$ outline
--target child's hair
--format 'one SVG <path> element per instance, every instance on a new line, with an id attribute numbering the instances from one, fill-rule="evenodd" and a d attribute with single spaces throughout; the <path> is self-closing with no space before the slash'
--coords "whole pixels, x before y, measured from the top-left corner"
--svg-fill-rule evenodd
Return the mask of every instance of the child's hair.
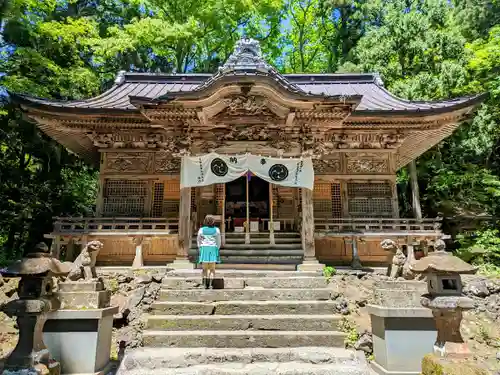
<path id="1" fill-rule="evenodd" d="M 213 227 L 215 224 L 215 220 L 213 216 L 211 215 L 207 215 L 204 220 L 204 226 Z"/>

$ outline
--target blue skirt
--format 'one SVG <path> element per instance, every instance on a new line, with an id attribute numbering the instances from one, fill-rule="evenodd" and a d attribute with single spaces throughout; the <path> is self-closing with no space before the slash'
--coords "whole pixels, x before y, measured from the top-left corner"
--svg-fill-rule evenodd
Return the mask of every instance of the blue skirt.
<path id="1" fill-rule="evenodd" d="M 200 246 L 199 251 L 199 263 L 220 263 L 220 259 L 219 250 L 217 246 Z"/>

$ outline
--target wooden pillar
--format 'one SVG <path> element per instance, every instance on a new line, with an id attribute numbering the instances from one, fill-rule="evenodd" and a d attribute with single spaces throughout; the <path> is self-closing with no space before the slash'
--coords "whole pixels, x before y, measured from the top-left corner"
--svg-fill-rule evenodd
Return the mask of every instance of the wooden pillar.
<path id="1" fill-rule="evenodd" d="M 361 261 L 359 256 L 358 245 L 358 239 L 356 236 L 352 236 L 352 258 L 351 267 L 354 269 L 361 269 L 362 267 Z"/>
<path id="2" fill-rule="evenodd" d="M 222 203 L 221 222 L 221 229 L 220 227 L 221 235 L 221 245 L 223 246 L 225 245 L 226 235 L 225 236 L 226 230 L 226 219 L 225 212 L 226 206 L 225 208 L 226 190 L 226 184 L 223 184 L 223 196 Z"/>
<path id="3" fill-rule="evenodd" d="M 72 262 L 76 258 L 75 253 L 75 242 L 74 238 L 70 238 L 66 246 L 66 252 L 64 261 L 67 261 Z"/>
<path id="4" fill-rule="evenodd" d="M 190 221 L 191 215 L 190 216 L 191 206 L 191 187 L 186 188 L 182 188 L 180 192 L 179 217 L 178 230 L 178 243 L 177 256 L 173 263 L 169 265 L 175 269 L 193 269 L 194 265 L 188 260 L 188 253 L 191 242 L 191 225 Z"/>
<path id="5" fill-rule="evenodd" d="M 246 178 L 246 217 L 245 244 L 249 244 L 250 242 L 250 218 L 249 197 L 249 177 L 248 175 L 249 171 L 247 171 Z"/>
<path id="6" fill-rule="evenodd" d="M 104 177 L 100 176 L 99 177 L 98 190 L 97 194 L 96 209 L 97 218 L 98 217 L 102 216 L 104 208 L 104 191 L 105 181 Z"/>
<path id="7" fill-rule="evenodd" d="M 273 245 L 275 244 L 274 228 L 273 217 L 273 187 L 271 183 L 269 183 L 269 228 L 270 244 Z"/>
<path id="8" fill-rule="evenodd" d="M 134 237 L 132 238 L 132 242 L 136 245 L 135 252 L 135 256 L 132 264 L 132 268 L 134 269 L 138 269 L 143 267 L 144 266 L 143 255 L 143 247 L 142 249 L 143 242 L 143 238 L 139 236 L 140 237 Z"/>
<path id="9" fill-rule="evenodd" d="M 414 217 L 418 220 L 422 220 L 422 214 L 421 210 L 419 190 L 417 173 L 416 164 L 414 160 L 408 164 L 409 171 L 411 187 L 412 197 L 412 204 Z"/>
<path id="10" fill-rule="evenodd" d="M 51 244 L 51 256 L 57 259 L 60 259 L 61 245 L 61 240 L 60 236 L 56 235 L 53 239 L 52 243 Z"/>
<path id="11" fill-rule="evenodd" d="M 302 219 L 301 232 L 304 255 L 304 260 L 298 267 L 298 271 L 323 271 L 324 265 L 320 264 L 316 258 L 315 250 L 314 227 L 313 193 L 311 189 L 301 188 L 302 196 Z"/>

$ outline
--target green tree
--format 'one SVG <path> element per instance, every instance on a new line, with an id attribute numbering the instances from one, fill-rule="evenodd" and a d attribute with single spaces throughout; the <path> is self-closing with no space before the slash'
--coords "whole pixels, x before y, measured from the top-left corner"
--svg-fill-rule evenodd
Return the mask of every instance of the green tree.
<path id="1" fill-rule="evenodd" d="M 110 27 L 106 38 L 98 38 L 94 39 L 95 56 L 101 64 L 107 64 L 111 60 L 121 61 L 121 68 L 125 69 L 130 67 L 139 71 L 155 71 L 183 73 L 189 71 L 214 71 L 231 53 L 235 42 L 246 30 L 250 36 L 259 36 L 268 42 L 268 46 L 274 45 L 270 39 L 276 38 L 279 32 L 280 14 L 280 1 L 276 0 L 243 1 L 239 0 L 174 0 L 170 1 L 158 0 L 150 0 L 145 4 L 146 10 L 142 16 L 133 19 L 130 23 Z"/>

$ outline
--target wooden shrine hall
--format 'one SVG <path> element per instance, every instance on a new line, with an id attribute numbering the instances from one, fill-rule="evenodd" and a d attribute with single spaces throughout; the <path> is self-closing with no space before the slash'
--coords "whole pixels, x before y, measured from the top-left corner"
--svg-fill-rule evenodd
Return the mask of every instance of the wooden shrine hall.
<path id="1" fill-rule="evenodd" d="M 224 65 L 214 74 L 161 74 L 120 72 L 111 88 L 95 98 L 76 101 L 54 101 L 11 93 L 12 98 L 41 130 L 71 151 L 101 167 L 95 217 L 57 217 L 51 234 L 53 252 L 75 257 L 78 247 L 95 238 L 105 243 L 97 262 L 102 265 L 170 265 L 177 268 L 192 268 L 196 257 L 196 245 L 192 238 L 207 214 L 215 215 L 224 237 L 221 258 L 223 263 L 286 265 L 303 269 L 321 269 L 323 264 L 378 265 L 386 262 L 386 253 L 380 246 L 381 239 L 393 239 L 410 251 L 423 252 L 442 236 L 439 219 L 400 218 L 396 186 L 396 172 L 448 136 L 471 114 L 484 97 L 478 96 L 431 102 L 402 100 L 387 92 L 378 74 L 280 74 L 263 59 L 258 41 L 242 38 Z M 269 170 L 269 176 L 249 170 L 230 181 L 200 186 L 181 187 L 181 159 L 219 155 L 219 160 L 247 155 L 274 160 L 274 166 L 311 159 L 311 188 L 279 182 L 292 180 L 288 168 Z M 211 171 L 217 174 L 221 171 L 212 158 Z"/>

